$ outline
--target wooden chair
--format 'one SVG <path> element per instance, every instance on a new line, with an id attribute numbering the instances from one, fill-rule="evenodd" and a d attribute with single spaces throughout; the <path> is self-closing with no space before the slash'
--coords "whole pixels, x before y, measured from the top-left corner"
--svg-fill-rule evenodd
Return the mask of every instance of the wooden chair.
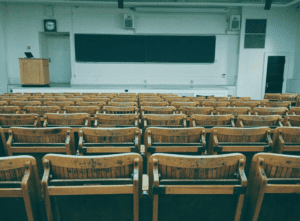
<path id="1" fill-rule="evenodd" d="M 60 113 L 61 109 L 59 106 L 25 106 L 23 110 L 25 111 L 25 113 L 29 114 L 33 113 L 37 114 L 41 117 L 45 115 L 47 113 Z"/>
<path id="2" fill-rule="evenodd" d="M 281 94 L 279 93 L 267 93 L 264 95 L 264 99 L 267 99 L 271 101 L 281 101 Z"/>
<path id="3" fill-rule="evenodd" d="M 232 105 L 234 107 L 250 107 L 252 109 L 256 108 L 254 107 L 259 107 L 260 105 L 260 101 L 236 101 L 238 102 L 233 102 Z"/>
<path id="4" fill-rule="evenodd" d="M 137 102 L 108 102 L 108 104 L 106 105 L 111 106 L 121 106 L 119 107 L 126 106 L 138 106 Z"/>
<path id="5" fill-rule="evenodd" d="M 83 96 L 95 96 L 100 94 L 97 92 L 88 92 L 86 93 L 82 93 Z"/>
<path id="6" fill-rule="evenodd" d="M 200 104 L 197 102 L 189 102 L 191 101 L 187 102 L 182 102 L 175 101 L 171 102 L 170 106 L 172 106 L 176 107 L 177 110 L 179 110 L 181 106 L 187 106 L 196 107 Z"/>
<path id="7" fill-rule="evenodd" d="M 112 102 L 137 102 L 137 98 L 113 98 Z"/>
<path id="8" fill-rule="evenodd" d="M 230 98 L 223 96 L 225 97 L 211 97 L 217 101 L 224 100 L 228 100 Z"/>
<path id="9" fill-rule="evenodd" d="M 63 127 L 68 126 L 73 128 L 74 127 L 91 127 L 90 115 L 86 113 L 78 113 L 66 114 L 46 113 L 44 116 L 44 120 L 43 127 Z"/>
<path id="10" fill-rule="evenodd" d="M 47 101 L 43 103 L 45 104 L 43 105 L 48 106 L 58 106 L 62 109 L 66 106 L 74 106 L 75 104 L 74 102 L 70 101 Z"/>
<path id="11" fill-rule="evenodd" d="M 213 115 L 214 109 L 213 107 L 195 107 L 185 106 L 181 106 L 180 109 L 180 114 L 186 114 L 188 117 L 194 114 L 209 115 Z"/>
<path id="12" fill-rule="evenodd" d="M 115 107 L 117 106 L 106 106 L 104 107 L 103 108 L 103 113 L 106 114 L 133 114 L 137 115 L 138 113 L 138 108 L 135 106 Z"/>
<path id="13" fill-rule="evenodd" d="M 290 116 L 285 116 L 284 121 L 284 126 L 293 127 L 299 127 L 300 125 L 300 115 L 288 115 Z"/>
<path id="14" fill-rule="evenodd" d="M 139 98 L 139 102 L 163 102 L 163 99 L 158 97 L 146 97 L 148 98 L 144 97 L 140 97 L 142 98 Z"/>
<path id="15" fill-rule="evenodd" d="M 70 113 L 87 113 L 91 115 L 97 114 L 101 112 L 100 109 L 100 107 L 96 106 L 67 106 L 64 108 L 64 112 L 65 114 Z"/>
<path id="16" fill-rule="evenodd" d="M 194 114 L 190 116 L 190 127 L 200 127 L 211 128 L 216 126 L 221 127 L 235 127 L 234 119 L 234 115 L 218 115 L 220 116 L 214 115 L 204 115 Z"/>
<path id="17" fill-rule="evenodd" d="M 75 106 L 76 105 L 80 102 L 83 102 L 85 100 L 82 98 L 60 98 L 62 99 L 58 99 L 58 101 L 74 102 Z"/>
<path id="18" fill-rule="evenodd" d="M 7 98 L 1 98 L 2 101 L 6 101 L 8 104 L 9 105 L 10 105 L 12 101 L 26 101 L 29 99 L 27 98 L 22 98 L 11 97 Z"/>
<path id="19" fill-rule="evenodd" d="M 300 107 L 291 107 L 291 108 L 288 113 L 292 115 L 300 115 Z"/>
<path id="20" fill-rule="evenodd" d="M 24 155 L 25 156 L 4 157 L 0 157 L 0 192 L 1 214 L 1 220 L 7 220 L 11 221 L 18 220 L 38 221 L 41 220 L 39 214 L 38 202 L 41 196 L 40 191 L 40 183 L 38 177 L 37 166 L 36 161 L 33 157 Z"/>
<path id="21" fill-rule="evenodd" d="M 44 102 L 49 101 L 55 101 L 55 98 L 48 97 L 50 98 L 46 97 L 47 98 L 43 97 L 45 98 L 39 98 L 31 97 L 27 99 L 30 101 L 37 101 L 41 102 L 41 106 L 42 104 L 43 106 Z"/>
<path id="22" fill-rule="evenodd" d="M 167 102 L 154 102 L 150 101 L 152 102 L 148 101 L 142 101 L 141 103 L 140 101 L 140 106 L 169 106 L 169 103 Z"/>
<path id="23" fill-rule="evenodd" d="M 259 153 L 254 156 L 251 163 L 251 168 L 249 176 L 249 182 L 247 190 L 246 199 L 248 205 L 246 214 L 247 220 L 254 221 L 260 220 L 269 221 L 292 220 L 298 220 L 299 216 L 298 212 L 300 205 L 299 196 L 300 190 L 299 186 L 300 178 L 299 174 L 300 166 L 300 157 L 298 156 L 283 155 L 267 153 Z"/>
<path id="24" fill-rule="evenodd" d="M 186 121 L 187 117 L 186 115 L 182 114 L 146 114 L 142 116 L 142 124 L 144 129 L 146 129 L 148 127 L 187 127 Z"/>
<path id="25" fill-rule="evenodd" d="M 21 112 L 21 110 L 19 106 L 0 106 L 0 113 L 3 114 L 10 114 L 8 113 L 13 114 L 20 114 Z"/>
<path id="26" fill-rule="evenodd" d="M 24 106 L 40 106 L 43 104 L 39 101 L 13 101 L 9 104 L 12 106 L 19 106 L 22 111 L 24 108 Z"/>
<path id="27" fill-rule="evenodd" d="M 298 97 L 295 105 L 296 107 L 300 107 L 300 97 Z"/>
<path id="28" fill-rule="evenodd" d="M 277 153 L 282 154 L 282 153 L 286 154 L 295 155 L 299 155 L 300 149 L 300 128 L 298 127 L 282 127 L 276 129 L 273 136 L 274 146 L 274 152 Z"/>
<path id="29" fill-rule="evenodd" d="M 144 142 L 146 149 L 147 155 L 147 159 L 149 159 L 150 155 L 154 153 L 183 153 L 203 155 L 206 150 L 206 134 L 205 129 L 200 127 L 196 128 L 168 128 L 148 127 L 145 132 Z"/>
<path id="30" fill-rule="evenodd" d="M 211 107 L 215 108 L 220 107 L 226 107 L 230 106 L 230 102 L 224 101 L 218 101 L 220 102 L 214 101 L 204 101 L 200 104 L 204 107 Z"/>
<path id="31" fill-rule="evenodd" d="M 281 96 L 281 100 L 284 101 L 289 101 L 293 103 L 296 103 L 298 96 L 298 94 L 282 94 Z"/>
<path id="32" fill-rule="evenodd" d="M 143 106 L 141 107 L 142 115 L 149 114 L 175 114 L 176 110 L 176 107 L 171 106 L 163 107 L 155 107 L 147 106 Z"/>
<path id="33" fill-rule="evenodd" d="M 282 121 L 283 123 L 283 120 L 280 115 L 250 115 L 252 116 L 244 115 L 239 115 L 237 118 L 236 126 L 239 127 L 262 127 L 266 126 L 272 129 L 274 129 L 278 127 L 282 127 L 283 126 Z"/>
<path id="34" fill-rule="evenodd" d="M 280 102 L 268 102 L 264 103 L 264 107 L 285 107 L 289 109 L 291 108 L 291 102 L 289 101 L 282 101 Z"/>
<path id="35" fill-rule="evenodd" d="M 106 103 L 101 101 L 97 102 L 93 102 L 85 101 L 86 102 L 81 102 L 77 103 L 77 106 L 97 106 L 99 107 L 101 112 L 103 111 L 103 107 L 107 104 Z"/>
<path id="36" fill-rule="evenodd" d="M 190 100 L 188 98 L 178 97 L 165 97 L 165 100 L 169 102 L 170 104 L 174 101 L 183 102 L 187 102 Z"/>
<path id="37" fill-rule="evenodd" d="M 69 95 L 74 96 L 81 95 L 81 93 L 77 92 L 64 92 L 63 94 L 64 96 Z"/>
<path id="38" fill-rule="evenodd" d="M 60 96 L 53 95 L 53 97 L 56 101 L 60 101 L 60 99 L 65 99 L 68 97 L 64 96 L 58 95 Z"/>
<path id="39" fill-rule="evenodd" d="M 139 221 L 139 202 L 142 197 L 142 180 L 143 164 L 141 156 L 135 153 L 127 153 L 125 154 L 98 156 L 70 156 L 50 154 L 46 155 L 43 159 L 44 167 L 44 175 L 42 181 L 42 187 L 48 221 L 57 220 L 98 220 L 107 217 L 111 220 L 130 220 Z M 120 205 L 120 209 L 115 209 L 119 207 Z"/>
<path id="40" fill-rule="evenodd" d="M 245 162 L 245 157 L 241 154 L 231 154 L 219 156 L 192 156 L 169 154 L 153 154 L 150 158 L 148 163 L 149 187 L 149 196 L 153 201 L 153 221 L 163 220 L 174 221 L 186 220 L 235 221 L 240 221 L 247 185 L 247 179 L 244 172 Z"/>
<path id="41" fill-rule="evenodd" d="M 106 105 L 111 99 L 110 98 L 106 98 L 102 97 L 98 98 L 100 97 L 92 97 L 94 98 L 89 98 L 85 101 L 88 102 L 104 102 Z"/>
<path id="42" fill-rule="evenodd" d="M 189 98 L 190 101 L 200 102 L 201 101 L 206 100 L 206 97 L 186 97 Z"/>
<path id="43" fill-rule="evenodd" d="M 251 160 L 254 154 L 260 152 L 273 152 L 273 142 L 271 138 L 271 132 L 270 128 L 266 127 L 252 128 L 232 128 L 214 127 L 211 132 L 210 137 L 208 149 L 208 154 L 211 155 L 223 154 L 232 153 L 242 153 L 246 155 L 247 161 L 246 168 L 245 166 L 246 175 L 249 173 Z"/>
<path id="44" fill-rule="evenodd" d="M 251 108 L 249 107 L 217 107 L 215 112 L 216 112 L 217 115 L 231 114 L 235 116 L 244 115 L 251 115 Z"/>
<path id="45" fill-rule="evenodd" d="M 139 127 L 139 119 L 138 115 L 134 114 L 97 114 L 93 117 L 95 118 L 94 125 L 94 127 Z"/>
<path id="46" fill-rule="evenodd" d="M 80 155 L 89 154 L 93 154 L 116 153 L 127 153 L 133 152 L 140 153 L 141 137 L 141 131 L 139 128 L 135 128 L 131 127 L 132 128 L 82 128 L 79 133 L 79 140 L 78 151 Z"/>
<path id="47" fill-rule="evenodd" d="M 5 128 L 9 128 L 13 126 L 26 127 L 40 127 L 40 119 L 38 115 L 36 114 L 0 114 L 0 127 Z"/>
<path id="48" fill-rule="evenodd" d="M 118 96 L 128 96 L 135 97 L 138 95 L 135 93 L 119 93 Z"/>
<path id="49" fill-rule="evenodd" d="M 10 104 L 6 101 L 0 101 L 0 106 L 8 106 Z"/>
<path id="50" fill-rule="evenodd" d="M 251 97 L 236 97 L 239 99 L 244 101 L 251 100 Z M 232 97 L 230 97 L 230 99 L 235 99 Z"/>
<path id="51" fill-rule="evenodd" d="M 253 113 L 256 115 L 279 115 L 283 116 L 287 114 L 288 110 L 288 108 L 284 107 L 257 107 L 253 109 Z"/>

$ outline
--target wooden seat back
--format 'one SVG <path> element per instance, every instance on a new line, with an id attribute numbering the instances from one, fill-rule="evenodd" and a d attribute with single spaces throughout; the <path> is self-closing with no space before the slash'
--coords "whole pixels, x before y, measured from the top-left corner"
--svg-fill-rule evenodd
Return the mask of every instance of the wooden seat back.
<path id="1" fill-rule="evenodd" d="M 167 97 L 163 98 L 166 100 L 164 101 L 168 101 L 170 104 L 174 101 L 183 102 L 188 102 L 189 100 L 189 98 L 185 98 L 177 96 L 178 97 Z"/>
<path id="2" fill-rule="evenodd" d="M 140 106 L 169 106 L 169 103 L 167 102 L 162 102 L 164 101 L 158 102 L 146 101 L 142 101 L 141 103 L 140 101 Z"/>
<path id="3" fill-rule="evenodd" d="M 139 102 L 160 102 L 165 101 L 161 98 L 157 97 L 140 97 L 139 100 Z"/>
<path id="4" fill-rule="evenodd" d="M 95 120 L 94 123 L 94 127 L 139 127 L 138 116 L 139 115 L 133 114 L 98 114 L 94 116 Z"/>
<path id="5" fill-rule="evenodd" d="M 41 102 L 41 106 L 42 104 L 43 106 L 44 102 L 49 101 L 55 101 L 55 98 L 47 98 L 49 97 L 44 98 L 46 97 L 42 98 L 31 97 L 27 99 L 30 101 L 37 101 Z"/>
<path id="6" fill-rule="evenodd" d="M 10 104 L 6 101 L 0 101 L 0 106 L 8 106 Z"/>
<path id="7" fill-rule="evenodd" d="M 138 106 L 138 103 L 136 102 L 108 102 L 108 104 L 106 105 L 111 106 L 121 106 L 119 107 L 126 106 Z"/>
<path id="8" fill-rule="evenodd" d="M 247 182 L 244 170 L 245 162 L 245 157 L 241 154 L 231 154 L 214 157 L 212 156 L 192 156 L 169 154 L 160 154 L 158 153 L 151 156 L 148 163 L 149 187 L 149 195 L 153 200 L 153 221 L 162 220 L 178 220 L 182 219 L 189 220 L 197 220 L 201 213 L 201 219 L 208 220 L 240 220 L 241 216 Z M 216 215 L 212 215 L 217 210 Z"/>
<path id="9" fill-rule="evenodd" d="M 107 106 L 103 107 L 103 113 L 106 114 L 138 114 L 138 108 L 135 106 L 127 106 L 123 107 L 111 106 Z"/>
<path id="10" fill-rule="evenodd" d="M 289 114 L 296 115 L 300 115 L 300 107 L 291 107 L 290 111 L 289 109 Z"/>
<path id="11" fill-rule="evenodd" d="M 58 100 L 68 98 L 66 96 L 58 95 L 59 96 L 53 95 L 53 97 L 56 101 L 60 101 Z"/>
<path id="12" fill-rule="evenodd" d="M 160 107 L 143 106 L 141 107 L 142 115 L 149 114 L 175 114 L 176 109 L 177 108 L 172 106 Z"/>
<path id="13" fill-rule="evenodd" d="M 90 114 L 84 113 L 61 114 L 51 113 L 46 113 L 44 116 L 45 119 L 44 120 L 43 127 L 54 127 L 61 126 L 66 127 L 64 126 L 77 127 L 91 127 Z"/>
<path id="14" fill-rule="evenodd" d="M 74 102 L 75 105 L 77 105 L 77 103 L 82 102 L 85 100 L 82 98 L 75 98 L 71 97 L 73 98 L 62 98 L 57 100 L 60 101 L 65 101 L 70 102 L 68 101 Z"/>
<path id="15" fill-rule="evenodd" d="M 24 109 L 25 113 L 30 114 L 28 113 L 33 113 L 37 114 L 41 117 L 45 115 L 47 113 L 59 113 L 61 110 L 62 109 L 58 106 L 25 106 Z"/>
<path id="16" fill-rule="evenodd" d="M 216 111 L 216 114 L 220 115 L 227 114 L 231 114 L 235 116 L 242 115 L 248 115 L 246 114 L 250 115 L 251 113 L 251 108 L 249 107 L 217 107 L 215 113 Z"/>
<path id="17" fill-rule="evenodd" d="M 13 126 L 32 127 L 40 127 L 40 119 L 38 115 L 36 114 L 0 114 L 0 126 L 4 128 L 8 128 Z"/>
<path id="18" fill-rule="evenodd" d="M 204 107 L 211 107 L 215 108 L 220 107 L 226 107 L 230 106 L 230 102 L 228 101 L 204 101 L 200 104 Z"/>
<path id="19" fill-rule="evenodd" d="M 106 103 L 102 101 L 97 102 L 83 101 L 85 102 L 81 102 L 77 103 L 77 106 L 98 106 L 102 112 L 104 105 L 105 107 Z"/>
<path id="20" fill-rule="evenodd" d="M 85 92 L 87 93 L 82 93 L 83 96 L 95 96 L 100 94 L 97 92 Z"/>
<path id="21" fill-rule="evenodd" d="M 284 107 L 257 107 L 253 109 L 253 114 L 258 115 L 279 115 L 284 116 L 288 112 L 288 108 Z"/>
<path id="22" fill-rule="evenodd" d="M 68 113 L 87 113 L 91 115 L 97 114 L 101 112 L 100 109 L 100 107 L 96 106 L 67 106 L 64 108 L 64 112 L 65 114 Z"/>
<path id="23" fill-rule="evenodd" d="M 247 208 L 245 217 L 252 221 L 263 220 L 267 221 L 282 220 L 298 220 L 299 218 L 298 210 L 300 205 L 299 196 L 300 191 L 299 184 L 300 176 L 299 172 L 300 168 L 300 156 L 283 155 L 267 153 L 259 153 L 254 156 L 251 163 L 251 168 L 249 176 L 249 182 L 246 197 L 248 207 Z"/>
<path id="24" fill-rule="evenodd" d="M 281 94 L 279 93 L 267 93 L 264 95 L 264 99 L 267 99 L 271 101 L 281 101 Z"/>
<path id="25" fill-rule="evenodd" d="M 21 110 L 24 109 L 24 106 L 40 106 L 43 104 L 39 101 L 13 101 L 9 104 L 11 104 L 11 106 L 19 106 Z"/>
<path id="26" fill-rule="evenodd" d="M 185 115 L 190 116 L 194 114 L 208 115 L 212 115 L 214 111 L 214 108 L 212 107 L 195 107 L 185 106 L 181 106 L 180 109 L 180 114 L 187 114 Z"/>
<path id="27" fill-rule="evenodd" d="M 250 107 L 251 109 L 255 109 L 253 108 L 260 106 L 260 101 L 236 101 L 238 102 L 233 102 L 232 105 L 234 107 Z"/>
<path id="28" fill-rule="evenodd" d="M 33 157 L 24 155 L 25 156 L 4 157 L 0 157 L 0 184 L 1 188 L 0 191 L 1 213 L 1 220 L 8 220 L 12 221 L 17 220 L 23 220 L 36 221 L 41 220 L 39 213 L 38 203 L 41 198 L 40 187 L 40 183 L 38 177 L 37 166 L 36 161 Z"/>
<path id="29" fill-rule="evenodd" d="M 284 121 L 284 126 L 293 127 L 299 127 L 300 125 L 300 115 L 288 115 L 290 116 L 285 116 Z"/>
<path id="30" fill-rule="evenodd" d="M 142 124 L 144 129 L 145 129 L 150 126 L 153 127 L 186 127 L 186 122 L 187 116 L 184 114 L 146 114 L 142 116 Z"/>
<path id="31" fill-rule="evenodd" d="M 85 101 L 90 102 L 105 102 L 106 105 L 111 99 L 112 98 L 102 97 L 91 97 L 93 98 L 89 98 Z"/>
<path id="32" fill-rule="evenodd" d="M 283 120 L 280 115 L 250 115 L 252 116 L 246 115 L 239 115 L 237 119 L 236 126 L 239 127 L 259 127 L 266 126 L 272 128 L 281 127 L 283 126 L 282 122 Z"/>
<path id="33" fill-rule="evenodd" d="M 296 102 L 298 95 L 299 94 L 282 94 L 281 96 L 281 100 L 284 101 L 289 101 Z"/>
<path id="34" fill-rule="evenodd" d="M 137 98 L 114 98 L 113 97 L 112 102 L 137 102 Z"/>
<path id="35" fill-rule="evenodd" d="M 0 113 L 5 114 L 10 114 L 8 113 L 15 114 L 20 114 L 21 112 L 21 110 L 19 106 L 0 106 Z"/>
<path id="36" fill-rule="evenodd" d="M 220 116 L 214 115 L 206 115 L 194 114 L 190 116 L 190 127 L 201 127 L 210 128 L 216 126 L 233 127 L 235 126 L 234 119 L 234 115 L 218 115 Z"/>
<path id="37" fill-rule="evenodd" d="M 1 99 L 2 101 L 6 101 L 8 104 L 9 105 L 10 105 L 12 101 L 26 101 L 29 99 L 27 98 L 23 98 L 11 97 L 7 98 L 9 97 L 2 97 Z"/>
<path id="38" fill-rule="evenodd" d="M 187 102 L 184 102 L 175 101 L 171 102 L 170 106 L 173 106 L 177 108 L 177 110 L 179 110 L 181 106 L 187 106 L 196 107 L 200 104 L 199 103 L 194 101 L 195 102 L 189 102 L 191 101 Z"/>
<path id="39" fill-rule="evenodd" d="M 282 127 L 276 129 L 273 135 L 274 147 L 274 152 L 277 153 L 296 154 L 298 155 L 300 150 L 300 128 L 298 127 Z M 299 121 L 299 116 L 297 116 Z"/>
<path id="40" fill-rule="evenodd" d="M 290 109 L 291 107 L 291 102 L 289 101 L 283 101 L 279 102 L 268 102 L 264 103 L 264 106 L 267 107 L 285 107 Z"/>
<path id="41" fill-rule="evenodd" d="M 76 104 L 72 101 L 48 101 L 44 102 L 44 105 L 47 106 L 58 106 L 62 109 L 66 106 L 73 106 Z"/>
<path id="42" fill-rule="evenodd" d="M 128 128 L 82 128 L 79 133 L 79 150 L 80 155 L 89 154 L 117 153 L 135 152 L 138 153 L 140 152 L 141 138 L 141 129 L 134 127 Z"/>

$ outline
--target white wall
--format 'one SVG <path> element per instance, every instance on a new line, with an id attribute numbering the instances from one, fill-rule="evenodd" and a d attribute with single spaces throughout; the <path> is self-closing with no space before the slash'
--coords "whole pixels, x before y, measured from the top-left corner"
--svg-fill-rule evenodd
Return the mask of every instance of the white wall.
<path id="1" fill-rule="evenodd" d="M 0 3 L 0 94 L 7 92 L 7 77 L 6 72 L 7 74 L 6 67 L 6 58 L 5 47 L 5 43 L 4 30 L 5 32 L 4 25 L 4 15 L 3 17 L 4 12 L 3 7 Z"/>
<path id="2" fill-rule="evenodd" d="M 243 17 L 242 20 L 242 27 L 240 39 L 240 50 L 238 75 L 237 86 L 237 96 L 250 96 L 254 99 L 261 99 L 263 96 L 265 88 L 264 60 L 265 54 L 270 54 L 279 55 L 283 54 L 287 55 L 287 58 L 285 66 L 285 80 L 283 84 L 283 93 L 286 87 L 286 82 L 294 76 L 294 65 L 295 45 L 297 36 L 296 31 L 299 20 L 297 16 L 292 8 L 276 8 L 274 7 L 268 11 L 264 10 L 263 7 L 243 7 L 242 12 Z M 245 19 L 267 19 L 266 40 L 264 49 L 244 49 Z"/>

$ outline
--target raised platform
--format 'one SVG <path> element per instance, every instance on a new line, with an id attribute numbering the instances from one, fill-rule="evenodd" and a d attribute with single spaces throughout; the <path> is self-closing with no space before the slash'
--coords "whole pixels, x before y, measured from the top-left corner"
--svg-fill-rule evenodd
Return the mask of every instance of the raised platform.
<path id="1" fill-rule="evenodd" d="M 200 85 L 196 86 L 174 85 L 161 85 L 157 86 L 155 85 L 151 86 L 129 85 L 81 85 L 59 84 L 50 84 L 50 87 L 43 87 L 36 86 L 28 87 L 29 86 L 23 87 L 20 85 L 8 85 L 8 93 L 32 93 L 36 92 L 47 93 L 82 92 L 86 93 L 91 92 L 108 93 L 112 92 L 119 93 L 129 92 L 130 93 L 172 93 L 184 96 L 208 95 L 221 96 L 227 96 L 229 95 L 236 96 L 236 86 L 218 86 L 210 85 L 212 86 Z"/>

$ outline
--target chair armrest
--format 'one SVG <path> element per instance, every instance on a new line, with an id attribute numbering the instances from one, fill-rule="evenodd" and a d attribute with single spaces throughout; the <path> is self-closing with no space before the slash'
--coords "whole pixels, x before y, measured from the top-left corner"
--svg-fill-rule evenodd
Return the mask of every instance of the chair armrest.
<path id="1" fill-rule="evenodd" d="M 89 121 L 87 117 L 85 120 L 85 122 L 84 126 L 87 127 L 89 126 Z"/>
<path id="2" fill-rule="evenodd" d="M 213 147 L 218 147 L 219 145 L 218 139 L 217 136 L 217 132 L 215 131 L 211 131 L 214 132 L 210 134 L 213 135 Z"/>
<path id="3" fill-rule="evenodd" d="M 45 159 L 43 162 L 44 168 L 44 173 L 41 181 L 42 193 L 42 198 L 45 198 L 45 194 L 47 190 L 49 182 L 50 172 L 50 161 Z"/>
<path id="4" fill-rule="evenodd" d="M 283 118 L 279 119 L 279 123 L 278 121 L 279 127 L 283 127 L 283 119 L 281 119 Z"/>
<path id="5" fill-rule="evenodd" d="M 38 116 L 35 116 L 35 120 L 33 126 L 33 127 L 37 127 L 38 125 Z"/>
<path id="6" fill-rule="evenodd" d="M 139 136 L 139 131 L 136 131 L 135 134 L 135 146 L 138 147 L 139 147 L 140 141 L 139 143 L 139 138 L 138 134 Z"/>
<path id="7" fill-rule="evenodd" d="M 151 138 L 151 131 L 148 131 L 148 134 L 146 135 L 147 137 L 147 147 L 151 147 L 152 144 L 150 143 L 152 143 Z"/>
<path id="8" fill-rule="evenodd" d="M 94 127 L 98 127 L 98 120 L 96 116 L 94 118 Z"/>
<path id="9" fill-rule="evenodd" d="M 44 120 L 43 127 L 47 127 L 47 123 L 48 125 L 47 120 L 47 116 Z"/>
<path id="10" fill-rule="evenodd" d="M 235 127 L 234 118 L 231 118 L 231 126 L 234 127 Z"/>
<path id="11" fill-rule="evenodd" d="M 143 125 L 144 123 L 143 127 L 146 128 L 147 126 L 147 118 L 145 116 L 143 119 Z"/>
<path id="12" fill-rule="evenodd" d="M 83 147 L 83 132 L 81 129 L 79 132 L 79 140 L 78 147 L 81 148 Z"/>
<path id="13" fill-rule="evenodd" d="M 192 125 L 190 120 L 190 126 L 195 127 L 196 127 L 196 124 L 195 119 L 196 118 L 192 117 Z M 191 119 L 191 118 L 190 117 L 190 119 Z"/>
<path id="14" fill-rule="evenodd" d="M 268 145 L 273 147 L 273 142 L 271 138 L 271 132 L 269 129 L 267 132 L 267 137 Z"/>
<path id="15" fill-rule="evenodd" d="M 140 145 L 140 153 L 143 157 L 145 154 L 145 145 Z"/>
<path id="16" fill-rule="evenodd" d="M 12 132 L 12 130 L 9 130 L 9 137 L 7 141 L 5 146 L 4 146 L 6 154 L 9 156 L 12 156 L 12 152 L 11 149 L 13 137 Z"/>
<path id="17" fill-rule="evenodd" d="M 184 116 L 183 123 L 183 127 L 187 127 L 187 118 L 188 117 Z"/>
<path id="18" fill-rule="evenodd" d="M 139 127 L 139 117 L 137 116 L 135 116 L 135 125 L 134 123 L 135 127 Z"/>
<path id="19" fill-rule="evenodd" d="M 202 130 L 201 136 L 202 142 L 202 146 L 205 147 L 206 147 L 206 131 L 204 130 Z"/>
<path id="20" fill-rule="evenodd" d="M 239 118 L 237 118 L 236 126 L 239 127 L 244 127 L 242 120 Z"/>

